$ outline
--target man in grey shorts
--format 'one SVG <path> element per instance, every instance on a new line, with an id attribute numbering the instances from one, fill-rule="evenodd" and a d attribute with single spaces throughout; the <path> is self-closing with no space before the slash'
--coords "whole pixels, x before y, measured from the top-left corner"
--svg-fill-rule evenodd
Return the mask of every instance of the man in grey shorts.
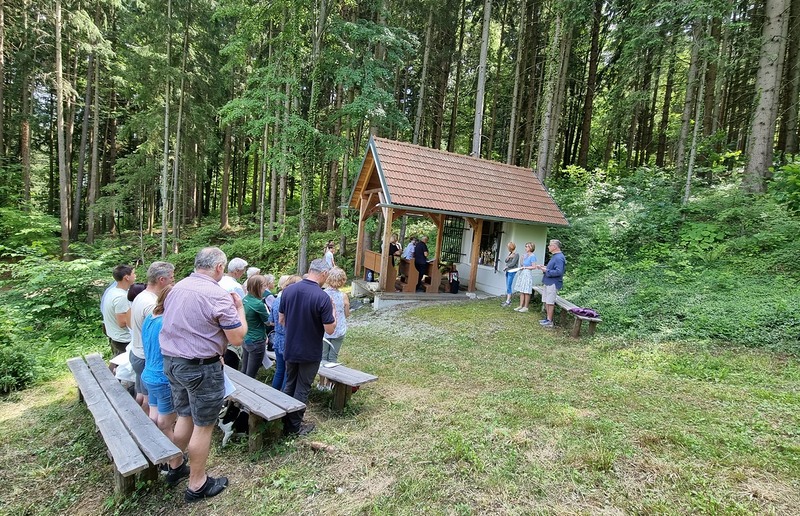
<path id="1" fill-rule="evenodd" d="M 240 346 L 247 331 L 247 326 L 241 300 L 237 294 L 230 294 L 217 283 L 222 277 L 227 257 L 218 247 L 208 247 L 197 253 L 195 260 L 195 272 L 175 285 L 165 300 L 163 327 L 160 334 L 160 344 L 164 359 L 164 371 L 170 382 L 174 404 L 178 416 L 174 432 L 175 445 L 184 450 L 188 449 L 190 468 L 189 480 L 184 499 L 189 502 L 216 496 L 228 486 L 228 478 L 207 476 L 206 469 L 212 434 L 224 397 L 224 380 L 222 359 L 227 343 Z"/>
<path id="2" fill-rule="evenodd" d="M 561 251 L 561 242 L 556 239 L 552 239 L 548 246 L 551 256 L 546 266 L 538 266 L 537 268 L 543 271 L 543 277 L 542 279 L 545 290 L 543 297 L 543 302 L 546 308 L 546 318 L 540 321 L 540 324 L 545 327 L 553 327 L 554 306 L 558 291 L 563 287 L 563 276 L 565 271 L 566 263 L 565 257 Z"/>

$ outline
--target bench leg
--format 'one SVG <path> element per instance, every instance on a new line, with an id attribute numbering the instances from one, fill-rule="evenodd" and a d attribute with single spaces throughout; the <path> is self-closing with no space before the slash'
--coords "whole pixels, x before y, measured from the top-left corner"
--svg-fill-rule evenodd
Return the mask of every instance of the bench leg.
<path id="1" fill-rule="evenodd" d="M 343 410 L 352 393 L 352 387 L 338 382 L 334 382 L 333 393 L 333 401 L 332 408 L 336 410 Z"/>
<path id="2" fill-rule="evenodd" d="M 571 333 L 571 337 L 574 338 L 579 338 L 580 336 L 580 332 L 582 323 L 582 319 L 575 317 L 574 323 L 573 326 Z"/>
<path id="3" fill-rule="evenodd" d="M 119 498 L 133 493 L 135 489 L 135 475 L 123 476 L 121 474 L 115 466 L 114 469 L 114 492 Z"/>
<path id="4" fill-rule="evenodd" d="M 589 322 L 588 332 L 589 336 L 593 336 L 598 322 L 592 321 Z"/>
<path id="5" fill-rule="evenodd" d="M 250 453 L 259 450 L 263 447 L 264 426 L 265 427 L 263 418 L 250 412 L 248 420 L 248 446 Z"/>

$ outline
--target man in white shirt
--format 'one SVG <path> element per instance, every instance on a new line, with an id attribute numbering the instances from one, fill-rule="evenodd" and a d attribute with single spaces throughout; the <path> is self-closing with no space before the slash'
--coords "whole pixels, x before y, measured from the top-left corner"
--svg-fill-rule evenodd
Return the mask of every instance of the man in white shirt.
<path id="1" fill-rule="evenodd" d="M 415 246 L 417 241 L 417 237 L 412 237 L 402 254 L 402 258 L 410 261 L 414 261 L 414 256 Z"/>
<path id="2" fill-rule="evenodd" d="M 174 283 L 174 265 L 166 262 L 156 261 L 151 264 L 147 272 L 147 287 L 134 300 L 131 304 L 130 315 L 130 330 L 131 336 L 130 363 L 136 375 L 135 386 L 136 400 L 149 415 L 147 391 L 141 379 L 145 364 L 145 357 L 142 339 L 142 326 L 146 317 L 151 314 L 156 304 L 158 294 L 168 285 Z"/>
<path id="3" fill-rule="evenodd" d="M 130 304 L 127 298 L 127 290 L 135 283 L 136 277 L 135 271 L 130 265 L 117 265 L 112 272 L 117 285 L 109 290 L 103 301 L 103 307 L 102 311 L 106 335 L 108 336 L 112 351 L 115 356 L 126 351 L 127 346 L 131 339 L 129 314 Z"/>
<path id="4" fill-rule="evenodd" d="M 218 283 L 229 292 L 238 294 L 242 300 L 245 296 L 245 293 L 242 284 L 239 282 L 241 277 L 244 275 L 248 264 L 244 259 L 236 257 L 230 260 L 228 264 L 228 272 L 220 279 Z"/>

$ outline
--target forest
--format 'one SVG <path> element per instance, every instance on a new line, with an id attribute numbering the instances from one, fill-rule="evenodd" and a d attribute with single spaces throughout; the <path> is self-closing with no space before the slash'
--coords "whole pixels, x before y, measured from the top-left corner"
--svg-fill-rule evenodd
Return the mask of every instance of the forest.
<path id="1" fill-rule="evenodd" d="M 167 257 L 187 272 L 197 246 L 216 242 L 227 252 L 266 262 L 277 272 L 302 271 L 326 239 L 338 238 L 342 263 L 352 263 L 357 214 L 346 206 L 369 136 L 375 135 L 530 168 L 546 185 L 572 224 L 550 232 L 568 245 L 574 298 L 613 316 L 607 332 L 637 336 L 659 334 L 795 350 L 798 337 L 796 298 L 800 161 L 796 161 L 800 91 L 800 0 L 678 0 L 447 1 L 445 5 L 415 0 L 317 1 L 183 0 L 0 0 L 0 242 L 8 297 L 3 320 L 13 321 L 16 308 L 70 322 L 50 330 L 56 341 L 91 313 L 91 300 L 113 264 Z M 722 313 L 712 326 L 695 317 L 682 289 L 705 288 L 710 274 L 714 286 L 697 304 Z M 770 297 L 767 303 L 744 303 L 751 291 L 742 271 L 748 269 Z M 637 296 L 608 297 L 619 272 Z M 776 338 L 760 341 L 757 331 L 767 326 Z M 659 301 L 667 296 L 681 299 L 668 310 Z"/>
<path id="2" fill-rule="evenodd" d="M 70 244 L 131 230 L 161 235 L 161 254 L 180 251 L 183 229 L 204 223 L 228 227 L 234 217 L 258 222 L 262 239 L 276 239 L 286 231 L 286 215 L 299 214 L 300 255 L 305 257 L 309 231 L 334 229 L 349 214 L 343 207 L 370 134 L 533 168 L 545 183 L 572 167 L 618 174 L 641 167 L 670 169 L 683 186 L 684 203 L 696 178 L 708 184 L 739 169 L 743 191 L 756 194 L 767 191 L 774 158 L 785 164 L 797 152 L 800 79 L 799 1 L 679 0 L 448 1 L 445 5 L 421 1 L 279 2 L 184 0 L 1 0 L 0 7 L 0 162 L 3 178 L 0 202 L 4 207 L 56 216 L 60 225 L 60 254 L 68 258 Z M 797 195 L 796 175 L 788 174 L 787 195 Z"/>

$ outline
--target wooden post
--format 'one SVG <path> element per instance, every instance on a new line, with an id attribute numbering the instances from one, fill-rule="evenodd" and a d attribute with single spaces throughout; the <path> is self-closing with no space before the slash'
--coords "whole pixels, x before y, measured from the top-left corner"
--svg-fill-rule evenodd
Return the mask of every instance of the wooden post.
<path id="1" fill-rule="evenodd" d="M 333 382 L 333 397 L 332 408 L 339 411 L 343 410 L 347 403 L 352 393 L 352 387 L 338 382 Z"/>
<path id="2" fill-rule="evenodd" d="M 595 321 L 590 321 L 589 324 L 588 332 L 589 336 L 593 336 L 594 335 L 597 324 L 597 322 Z"/>
<path id="3" fill-rule="evenodd" d="M 470 255 L 470 260 L 471 268 L 468 288 L 468 292 L 474 292 L 476 289 L 476 282 L 478 266 L 478 256 L 480 249 L 480 243 L 483 221 L 482 219 L 466 219 L 473 228 L 473 234 L 472 245 Z"/>
<path id="4" fill-rule="evenodd" d="M 357 236 L 356 249 L 354 259 L 354 274 L 353 278 L 356 279 L 361 277 L 361 271 L 363 251 L 362 249 L 364 240 L 365 216 L 367 205 L 367 199 L 363 194 L 360 200 L 358 229 Z"/>
<path id="5" fill-rule="evenodd" d="M 248 448 L 251 453 L 259 450 L 263 447 L 263 439 L 264 421 L 262 417 L 250 412 L 248 420 Z"/>
<path id="6" fill-rule="evenodd" d="M 115 466 L 114 469 L 114 491 L 117 496 L 121 498 L 134 492 L 135 488 L 135 475 L 123 476 Z"/>
<path id="7" fill-rule="evenodd" d="M 383 238 L 383 243 L 381 255 L 381 260 L 379 274 L 379 290 L 383 291 L 387 291 L 387 279 L 389 279 L 388 271 L 390 266 L 388 265 L 390 260 L 389 253 L 389 242 L 392 234 L 393 210 L 392 208 L 387 208 L 383 210 L 385 220 Z M 390 291 L 394 292 L 394 284 L 390 285 Z M 394 275 L 391 275 L 392 283 L 394 280 Z"/>
<path id="8" fill-rule="evenodd" d="M 582 323 L 582 319 L 578 318 L 580 317 L 575 317 L 575 322 L 574 320 L 573 328 L 571 333 L 571 337 L 576 338 L 576 339 L 580 337 L 580 332 Z"/>

